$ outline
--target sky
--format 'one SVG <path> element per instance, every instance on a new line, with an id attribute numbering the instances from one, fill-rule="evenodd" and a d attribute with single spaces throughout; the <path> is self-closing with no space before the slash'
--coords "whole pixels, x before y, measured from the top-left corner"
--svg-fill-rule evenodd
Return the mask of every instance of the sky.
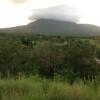
<path id="1" fill-rule="evenodd" d="M 31 22 L 41 18 L 52 19 L 60 20 L 69 21 L 77 23 L 81 23 L 92 24 L 99 26 L 100 26 L 100 0 L 0 0 L 0 28 L 13 27 L 21 25 L 25 25 Z"/>

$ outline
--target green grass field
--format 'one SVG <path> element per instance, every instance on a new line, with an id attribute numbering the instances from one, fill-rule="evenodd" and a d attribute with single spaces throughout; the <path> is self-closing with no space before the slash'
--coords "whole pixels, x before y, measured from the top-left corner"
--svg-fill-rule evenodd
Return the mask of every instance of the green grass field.
<path id="1" fill-rule="evenodd" d="M 94 87 L 96 86 L 90 85 L 92 84 L 85 85 L 81 83 L 77 84 L 79 83 L 72 85 L 72 86 L 67 84 L 67 82 L 56 81 L 52 81 L 44 79 L 45 80 L 36 77 L 32 77 L 30 78 L 21 78 L 16 80 L 12 79 L 0 80 L 0 100 L 100 100 L 100 86 Z"/>

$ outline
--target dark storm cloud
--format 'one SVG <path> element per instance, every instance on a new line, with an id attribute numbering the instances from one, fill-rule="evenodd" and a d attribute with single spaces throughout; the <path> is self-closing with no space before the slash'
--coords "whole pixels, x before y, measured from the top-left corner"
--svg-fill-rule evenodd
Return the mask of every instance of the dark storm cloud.
<path id="1" fill-rule="evenodd" d="M 77 9 L 72 7 L 70 7 L 66 5 L 58 5 L 60 6 L 50 7 L 52 8 L 47 8 L 35 10 L 32 12 L 34 12 L 33 17 L 32 15 L 30 19 L 32 20 L 36 20 L 41 18 L 50 19 L 62 20 L 66 21 L 77 22 L 79 21 L 79 14 Z"/>

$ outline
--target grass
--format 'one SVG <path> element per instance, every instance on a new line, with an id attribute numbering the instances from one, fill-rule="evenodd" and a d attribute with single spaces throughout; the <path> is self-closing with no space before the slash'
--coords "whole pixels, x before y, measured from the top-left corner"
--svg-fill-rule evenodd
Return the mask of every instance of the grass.
<path id="1" fill-rule="evenodd" d="M 41 79 L 37 77 L 33 77 L 29 78 L 22 78 L 15 80 L 14 79 L 0 80 L 0 100 L 100 100 L 100 86 L 96 87 L 93 87 L 91 84 L 85 85 L 81 83 L 77 84 L 75 84 L 72 86 L 67 84 L 66 82 L 52 81 L 44 79 Z"/>

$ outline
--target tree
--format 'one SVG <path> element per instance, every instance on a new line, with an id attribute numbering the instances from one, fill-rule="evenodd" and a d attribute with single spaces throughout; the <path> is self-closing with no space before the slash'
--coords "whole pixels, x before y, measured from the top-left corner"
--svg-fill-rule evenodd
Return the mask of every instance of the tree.
<path id="1" fill-rule="evenodd" d="M 94 59 L 96 55 L 96 49 L 95 45 L 93 45 L 88 41 L 86 39 L 86 41 L 78 39 L 74 39 L 70 40 L 66 46 L 65 54 L 66 56 L 65 55 L 66 70 L 67 70 L 69 75 L 67 76 L 75 75 L 72 78 L 74 79 L 70 81 L 74 82 L 72 81 L 76 79 L 74 78 L 78 78 L 77 77 L 83 80 L 84 80 L 84 82 L 87 80 L 93 80 L 95 77 L 97 73 L 96 64 L 95 59 Z"/>
<path id="2" fill-rule="evenodd" d="M 1 39 L 0 42 L 0 70 L 2 77 L 6 77 L 8 72 L 11 74 L 16 75 L 18 71 L 19 73 L 21 68 L 20 65 L 23 58 L 23 56 L 22 56 L 24 52 L 25 46 L 20 43 L 20 41 L 14 40 L 11 38 L 4 38 L 6 39 Z"/>

